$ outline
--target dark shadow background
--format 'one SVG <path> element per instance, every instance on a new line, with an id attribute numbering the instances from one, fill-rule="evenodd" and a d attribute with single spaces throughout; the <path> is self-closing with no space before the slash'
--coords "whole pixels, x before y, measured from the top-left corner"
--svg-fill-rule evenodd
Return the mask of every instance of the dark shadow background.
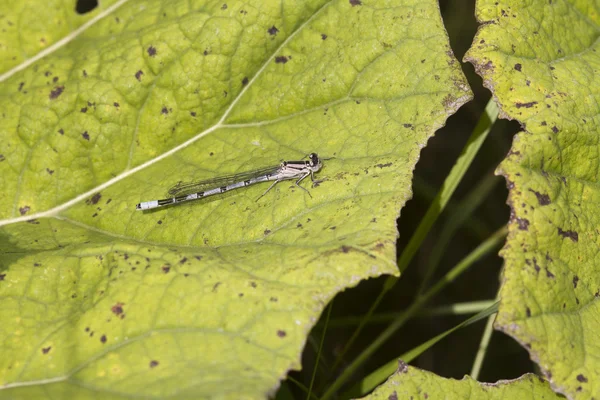
<path id="1" fill-rule="evenodd" d="M 431 199 L 421 188 L 426 185 L 438 191 L 479 119 L 490 97 L 490 92 L 483 87 L 481 78 L 475 74 L 472 64 L 461 64 L 474 94 L 474 99 L 449 118 L 445 127 L 438 131 L 423 150 L 415 171 L 413 186 L 413 197 L 402 210 L 398 223 L 400 238 L 398 242 L 398 255 L 402 251 L 428 209 Z M 457 230 L 431 282 L 435 282 L 491 234 L 508 222 L 509 209 L 506 203 L 508 193 L 504 178 L 498 175 L 493 189 L 472 216 L 482 229 L 478 234 L 465 227 Z M 471 370 L 486 322 L 484 320 L 451 334 L 409 364 L 433 372 L 443 377 L 461 379 Z M 352 381 L 356 382 L 392 359 L 468 319 L 470 315 L 420 318 L 411 320 L 369 359 Z M 494 299 L 499 288 L 502 260 L 496 250 L 469 269 L 432 301 L 428 306 L 445 305 L 461 302 Z M 456 203 L 466 196 L 485 176 L 489 176 L 508 153 L 514 134 L 519 131 L 518 123 L 499 119 L 451 200 Z M 478 381 L 489 382 L 516 378 L 527 372 L 534 372 L 534 366 L 525 350 L 509 337 L 494 330 Z M 436 224 L 396 286 L 384 299 L 376 313 L 403 311 L 410 305 L 419 287 L 430 252 L 437 242 L 437 234 L 449 215 L 446 211 Z M 440 8 L 455 56 L 460 62 L 471 44 L 478 25 L 474 16 L 475 0 L 440 0 Z M 336 296 L 331 314 L 332 319 L 343 317 L 364 315 L 380 291 L 386 277 L 361 282 L 356 288 L 350 289 Z M 309 387 L 316 360 L 316 349 L 321 337 L 322 316 L 309 341 L 304 351 L 302 371 L 291 372 L 289 376 Z M 341 350 L 354 331 L 354 327 L 344 328 L 330 327 L 327 332 L 322 355 L 329 364 L 334 363 L 336 351 Z M 369 324 L 346 356 L 348 364 L 385 329 L 386 324 Z M 287 386 L 296 399 L 303 399 L 307 396 L 288 379 Z M 314 387 L 320 387 L 323 370 L 318 370 Z"/>

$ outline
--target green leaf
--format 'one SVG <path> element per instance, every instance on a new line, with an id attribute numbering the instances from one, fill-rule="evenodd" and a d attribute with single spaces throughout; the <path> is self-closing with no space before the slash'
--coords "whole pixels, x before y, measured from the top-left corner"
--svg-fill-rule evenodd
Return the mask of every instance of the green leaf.
<path id="1" fill-rule="evenodd" d="M 125 0 L 102 0 L 93 11 L 83 14 L 78 14 L 75 10 L 75 2 L 68 2 L 56 0 L 42 1 L 29 1 L 7 0 L 0 3 L 0 25 L 1 29 L 0 40 L 0 80 L 4 80 L 7 76 L 1 74 L 9 72 L 13 67 L 11 74 L 26 67 L 39 58 L 55 50 L 56 46 L 60 46 L 78 35 L 92 23 L 112 12 L 122 4 Z"/>
<path id="2" fill-rule="evenodd" d="M 600 242 L 600 215 L 598 208 L 600 198 L 598 126 L 600 111 L 600 61 L 598 35 L 600 27 L 600 3 L 583 1 L 530 2 L 485 0 L 478 3 L 477 17 L 483 23 L 466 58 L 473 63 L 496 98 L 505 116 L 520 121 L 525 130 L 515 137 L 512 149 L 498 171 L 506 177 L 510 191 L 509 203 L 512 209 L 509 239 L 502 254 L 506 262 L 497 327 L 515 338 L 526 347 L 556 389 L 571 398 L 588 399 L 600 393 L 600 359 L 597 352 L 600 327 L 600 283 L 598 249 Z"/>
<path id="3" fill-rule="evenodd" d="M 10 70 L 0 88 L 0 133 L 4 144 L 0 159 L 1 196 L 0 247 L 0 385 L 9 397 L 129 398 L 135 396 L 162 398 L 260 398 L 273 393 L 289 370 L 300 367 L 300 355 L 309 331 L 333 295 L 369 277 L 396 273 L 396 217 L 410 195 L 411 174 L 425 141 L 472 95 L 449 48 L 436 1 L 363 2 L 342 0 L 286 4 L 230 2 L 142 1 L 122 4 L 60 47 L 21 70 Z M 144 213 L 134 210 L 137 202 L 163 197 L 167 188 L 180 180 L 202 179 L 304 157 L 313 150 L 328 159 L 316 177 L 325 181 L 306 193 L 285 182 L 256 202 L 266 187 L 259 185 L 193 203 Z"/>
<path id="4" fill-rule="evenodd" d="M 388 400 L 397 399 L 421 398 L 438 399 L 495 399 L 546 400 L 559 399 L 563 398 L 552 391 L 548 382 L 531 373 L 514 380 L 505 380 L 494 383 L 480 383 L 466 375 L 461 381 L 453 379 L 443 378 L 432 373 L 407 365 L 400 360 L 398 370 L 388 380 L 371 394 L 362 398 L 371 400 L 384 399 Z"/>

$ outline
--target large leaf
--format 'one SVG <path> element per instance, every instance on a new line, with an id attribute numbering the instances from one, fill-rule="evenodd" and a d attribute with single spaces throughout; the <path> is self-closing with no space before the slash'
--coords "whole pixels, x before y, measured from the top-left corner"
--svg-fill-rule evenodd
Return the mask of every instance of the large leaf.
<path id="1" fill-rule="evenodd" d="M 505 115 L 522 123 L 524 131 L 516 136 L 511 152 L 499 169 L 508 182 L 512 212 L 509 240 L 502 254 L 506 262 L 497 327 L 516 338 L 529 350 L 555 388 L 572 398 L 589 398 L 600 395 L 600 356 L 598 352 L 600 325 L 600 283 L 598 250 L 600 243 L 600 179 L 599 172 L 600 60 L 598 34 L 600 27 L 600 1 L 507 1 L 483 0 L 478 3 L 478 19 L 483 23 L 467 58 L 472 61 L 496 98 Z"/>
<path id="2" fill-rule="evenodd" d="M 329 298 L 366 277 L 398 273 L 395 262 L 396 217 L 410 194 L 410 178 L 421 148 L 445 119 L 470 97 L 470 92 L 451 52 L 435 1 L 366 2 L 342 0 L 279 4 L 275 2 L 225 2 L 150 1 L 126 3 L 23 71 L 10 71 L 2 85 L 2 206 L 0 307 L 0 384 L 13 399 L 37 396 L 196 398 L 215 396 L 260 398 L 272 392 L 291 368 L 299 368 L 301 351 L 309 332 Z M 329 159 L 317 177 L 326 180 L 308 194 L 284 182 L 257 202 L 265 187 L 259 185 L 195 203 L 144 213 L 134 210 L 137 202 L 162 197 L 167 187 L 180 180 L 205 178 L 303 157 L 312 150 Z"/>
<path id="3" fill-rule="evenodd" d="M 362 399 L 369 400 L 429 399 L 435 400 L 444 399 L 461 399 L 465 400 L 474 399 L 483 400 L 487 399 L 552 400 L 563 398 L 552 391 L 548 382 L 532 374 L 527 374 L 516 380 L 506 380 L 493 383 L 481 383 L 467 376 L 460 380 L 442 378 L 430 372 L 421 370 L 410 366 L 400 361 L 398 370 L 383 384 L 371 394 Z"/>

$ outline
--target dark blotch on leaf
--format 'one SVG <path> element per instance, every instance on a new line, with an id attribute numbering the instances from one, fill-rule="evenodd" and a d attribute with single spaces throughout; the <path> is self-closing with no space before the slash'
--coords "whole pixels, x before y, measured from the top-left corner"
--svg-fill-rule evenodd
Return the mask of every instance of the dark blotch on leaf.
<path id="1" fill-rule="evenodd" d="M 150 368 L 153 368 L 159 365 L 159 362 L 156 360 L 151 360 L 149 364 Z"/>
<path id="2" fill-rule="evenodd" d="M 139 81 L 141 81 L 141 77 L 144 73 L 142 72 L 144 71 L 138 70 L 135 74 L 136 79 Z"/>
<path id="3" fill-rule="evenodd" d="M 353 7 L 355 6 L 362 5 L 362 2 L 359 0 L 349 0 L 349 2 Z"/>
<path id="4" fill-rule="evenodd" d="M 583 374 L 579 374 L 578 376 L 577 374 L 577 379 L 578 381 L 583 383 L 588 382 L 588 380 Z"/>
<path id="5" fill-rule="evenodd" d="M 226 10 L 228 7 L 226 3 L 224 3 L 221 7 L 222 10 Z"/>
<path id="6" fill-rule="evenodd" d="M 192 112 L 194 111 L 190 112 L 190 114 L 192 117 L 196 117 L 196 112 Z"/>
<path id="7" fill-rule="evenodd" d="M 560 228 L 558 228 L 558 233 L 565 238 L 569 238 L 574 242 L 578 242 L 578 233 L 574 231 L 569 230 L 565 231 Z"/>
<path id="8" fill-rule="evenodd" d="M 322 35 L 321 33 L 321 36 L 322 40 L 326 40 L 328 36 L 327 35 L 323 33 Z"/>
<path id="9" fill-rule="evenodd" d="M 547 205 L 551 203 L 549 196 L 547 194 L 543 194 L 539 192 L 529 189 L 529 191 L 535 194 L 538 200 L 539 204 L 543 206 Z"/>
<path id="10" fill-rule="evenodd" d="M 579 278 L 576 274 L 573 278 L 573 287 L 576 288 L 577 288 L 578 283 L 579 279 Z"/>
<path id="11" fill-rule="evenodd" d="M 243 86 L 247 85 L 249 81 L 248 77 L 244 77 L 242 80 L 242 84 Z"/>
<path id="12" fill-rule="evenodd" d="M 18 89 L 18 91 L 21 91 L 25 83 L 26 82 L 20 82 Z"/>
<path id="13" fill-rule="evenodd" d="M 180 264 L 185 264 L 183 263 L 187 262 L 188 259 L 185 257 L 180 260 Z"/>
<path id="14" fill-rule="evenodd" d="M 62 93 L 64 90 L 64 86 L 57 86 L 50 92 L 49 97 L 52 100 L 58 98 Z"/>
<path id="15" fill-rule="evenodd" d="M 519 229 L 522 230 L 528 230 L 529 222 L 527 219 L 519 218 L 516 219 Z"/>
<path id="16" fill-rule="evenodd" d="M 118 102 L 114 102 L 113 105 L 116 107 L 120 107 L 120 104 Z"/>
<path id="17" fill-rule="evenodd" d="M 102 343 L 106 343 L 107 340 L 106 335 L 102 335 L 100 339 L 100 340 Z"/>
<path id="18" fill-rule="evenodd" d="M 558 129 L 556 126 L 553 126 L 551 129 L 555 134 L 558 133 L 559 130 Z"/>
<path id="19" fill-rule="evenodd" d="M 514 69 L 520 72 L 521 72 L 522 66 L 520 63 L 518 63 L 514 65 Z"/>
<path id="20" fill-rule="evenodd" d="M 62 135 L 64 135 L 64 131 L 62 128 L 58 130 L 58 133 Z"/>
<path id="21" fill-rule="evenodd" d="M 98 203 L 98 202 L 101 198 L 102 197 L 100 192 L 99 192 L 95 194 L 85 203 L 94 205 Z"/>
<path id="22" fill-rule="evenodd" d="M 162 224 L 162 220 L 158 220 L 157 223 L 157 224 L 161 225 Z"/>
<path id="23" fill-rule="evenodd" d="M 5 159 L 4 155 L 2 154 L 0 154 L 0 162 L 4 161 Z"/>
<path id="24" fill-rule="evenodd" d="M 271 230 L 267 229 L 265 229 L 264 234 L 265 236 L 269 234 L 270 232 L 271 234 Z"/>
<path id="25" fill-rule="evenodd" d="M 164 265 L 163 267 L 162 265 L 162 270 L 165 274 L 169 272 L 170 270 L 170 266 Z"/>
<path id="26" fill-rule="evenodd" d="M 396 391 L 395 391 L 390 395 L 388 396 L 388 400 L 398 400 L 398 397 Z"/>
<path id="27" fill-rule="evenodd" d="M 167 113 L 168 115 L 169 111 L 167 107 L 165 106 L 163 106 L 161 110 L 161 113 L 166 115 Z"/>
<path id="28" fill-rule="evenodd" d="M 43 354 L 47 354 L 51 349 L 51 346 L 44 348 L 42 348 L 42 352 Z"/>
<path id="29" fill-rule="evenodd" d="M 123 312 L 123 303 L 117 302 L 119 303 L 117 303 L 111 307 L 111 311 L 116 315 L 121 315 Z"/>
<path id="30" fill-rule="evenodd" d="M 21 215 L 25 215 L 30 209 L 30 207 L 29 206 L 26 206 L 19 208 L 19 211 Z"/>
<path id="31" fill-rule="evenodd" d="M 46 168 L 46 170 L 51 176 L 55 171 L 48 168 Z"/>
<path id="32" fill-rule="evenodd" d="M 0 281 L 3 281 L 5 278 L 6 274 L 0 274 Z"/>
<path id="33" fill-rule="evenodd" d="M 556 276 L 546 268 L 546 274 L 548 278 L 553 278 Z"/>
<path id="34" fill-rule="evenodd" d="M 273 25 L 272 27 L 268 29 L 268 33 L 273 36 L 274 35 L 275 35 L 280 31 Z"/>
<path id="35" fill-rule="evenodd" d="M 83 113 L 86 113 L 88 109 L 86 108 L 88 107 L 84 107 L 79 110 Z"/>
<path id="36" fill-rule="evenodd" d="M 149 46 L 147 50 L 147 52 L 150 57 L 154 57 L 157 53 L 157 51 L 155 47 L 151 46 Z"/>
<path id="37" fill-rule="evenodd" d="M 277 336 L 281 338 L 285 337 L 288 334 L 283 330 L 278 330 L 277 332 Z"/>
<path id="38" fill-rule="evenodd" d="M 289 60 L 287 56 L 278 56 L 275 58 L 275 62 L 277 63 L 281 63 L 284 64 L 288 62 L 288 60 Z"/>
<path id="39" fill-rule="evenodd" d="M 532 102 L 524 103 L 515 103 L 516 108 L 530 108 L 539 103 L 535 101 Z"/>
<path id="40" fill-rule="evenodd" d="M 89 141 L 90 139 L 90 137 L 87 131 L 86 131 L 82 133 L 82 136 L 84 139 Z"/>
<path id="41" fill-rule="evenodd" d="M 531 311 L 528 306 L 527 308 L 526 306 L 526 316 L 529 317 L 531 316 Z"/>

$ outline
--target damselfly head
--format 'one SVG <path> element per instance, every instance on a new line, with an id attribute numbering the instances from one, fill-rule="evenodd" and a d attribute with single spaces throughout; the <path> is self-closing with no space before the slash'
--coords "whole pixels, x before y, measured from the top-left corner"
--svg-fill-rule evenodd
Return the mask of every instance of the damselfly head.
<path id="1" fill-rule="evenodd" d="M 311 167 L 316 171 L 320 170 L 321 166 L 322 168 L 322 163 L 320 159 L 316 153 L 310 153 L 308 157 L 310 166 Z"/>

